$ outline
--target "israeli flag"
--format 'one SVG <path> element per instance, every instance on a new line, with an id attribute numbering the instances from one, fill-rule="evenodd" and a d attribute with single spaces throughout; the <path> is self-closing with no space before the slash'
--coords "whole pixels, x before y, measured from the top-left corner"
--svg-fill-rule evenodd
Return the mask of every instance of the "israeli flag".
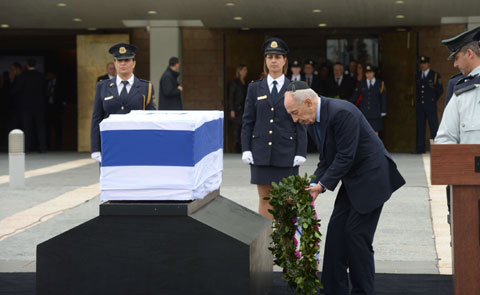
<path id="1" fill-rule="evenodd" d="M 223 112 L 219 111 L 134 111 L 125 115 L 111 115 L 100 123 L 102 154 L 100 182 L 101 196 L 101 201 L 116 200 L 191 200 L 200 199 L 220 187 L 223 167 Z"/>

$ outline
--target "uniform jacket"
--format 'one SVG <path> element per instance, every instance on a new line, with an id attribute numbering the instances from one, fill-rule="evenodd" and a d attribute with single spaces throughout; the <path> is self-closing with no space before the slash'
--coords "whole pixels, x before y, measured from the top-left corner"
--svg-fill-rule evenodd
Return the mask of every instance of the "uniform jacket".
<path id="1" fill-rule="evenodd" d="M 321 80 L 319 76 L 315 74 L 312 74 L 312 80 L 309 85 L 311 89 L 315 91 L 318 94 L 320 94 L 324 92 L 324 90 L 322 86 Z M 306 81 L 306 77 L 303 73 L 301 76 L 301 81 L 307 82 Z"/>
<path id="2" fill-rule="evenodd" d="M 241 116 L 242 116 L 247 92 L 247 88 L 248 86 L 241 83 L 240 79 L 235 79 L 231 81 L 229 89 L 229 105 L 230 111 L 234 111 L 235 113 L 236 119 L 238 119 L 238 121 L 241 121 Z"/>
<path id="3" fill-rule="evenodd" d="M 19 75 L 18 78 L 21 99 L 24 109 L 30 111 L 41 112 L 45 111 L 46 107 L 45 88 L 45 80 L 43 76 L 39 71 L 35 70 L 26 70 Z"/>
<path id="4" fill-rule="evenodd" d="M 242 151 L 251 151 L 253 155 L 254 164 L 260 166 L 292 167 L 295 155 L 306 157 L 307 143 L 307 137 L 305 125 L 298 123 L 294 123 L 284 106 L 284 95 L 290 80 L 285 77 L 285 81 L 275 102 L 272 100 L 267 82 L 267 78 L 253 82 L 249 84 L 242 123 L 241 141 L 242 143 Z"/>
<path id="5" fill-rule="evenodd" d="M 348 75 L 343 75 L 343 78 L 341 83 L 339 87 L 338 83 L 337 83 L 334 78 L 330 78 L 329 82 L 328 83 L 328 89 L 327 94 L 329 97 L 336 98 L 340 98 L 346 100 L 348 100 L 353 95 L 355 88 L 355 84 L 354 80 L 349 77 Z"/>
<path id="6" fill-rule="evenodd" d="M 101 76 L 100 75 L 97 79 L 97 83 L 98 82 L 105 80 L 109 80 L 110 79 L 108 75 L 109 74 L 105 74 Z"/>
<path id="7" fill-rule="evenodd" d="M 181 91 L 177 87 L 180 85 L 177 80 L 179 73 L 167 67 L 166 71 L 162 75 L 160 81 L 159 110 L 182 110 Z"/>
<path id="8" fill-rule="evenodd" d="M 406 183 L 397 169 L 391 156 L 386 150 L 381 141 L 357 107 L 349 102 L 321 97 L 320 122 L 310 125 L 316 139 L 320 160 L 315 174 L 316 178 L 313 182 L 320 182 L 328 189 L 333 191 L 337 185 L 341 181 L 355 210 L 362 214 L 370 212 L 377 208 L 390 198 L 391 194 Z"/>
<path id="9" fill-rule="evenodd" d="M 375 83 L 372 87 L 368 88 L 368 84 L 367 80 L 360 81 L 354 95 L 350 98 L 350 102 L 355 103 L 361 94 L 362 98 L 358 106 L 361 111 L 367 119 L 377 119 L 381 118 L 381 113 L 387 113 L 386 89 L 385 88 L 384 82 L 376 78 Z"/>
<path id="10" fill-rule="evenodd" d="M 91 127 L 91 153 L 101 151 L 101 146 L 99 126 L 100 122 L 105 118 L 108 118 L 110 114 L 124 114 L 128 113 L 132 110 L 155 110 L 153 99 L 154 95 L 153 86 L 151 88 L 151 98 L 148 104 L 149 81 L 139 79 L 134 76 L 134 82 L 128 94 L 127 99 L 123 101 L 119 98 L 120 94 L 118 92 L 115 78 L 98 82 L 96 88 L 94 100 Z"/>
<path id="11" fill-rule="evenodd" d="M 422 80 L 422 72 L 418 71 L 416 75 L 416 105 L 424 108 L 427 110 L 436 110 L 436 103 L 442 94 L 443 92 L 443 87 L 441 83 L 439 74 L 434 71 L 430 69 L 428 75 Z"/>
<path id="12" fill-rule="evenodd" d="M 480 75 L 473 78 L 470 76 L 459 81 L 454 90 L 454 94 L 447 105 L 444 111 L 441 123 L 435 138 L 435 143 L 442 144 L 480 144 Z M 480 74 L 480 66 L 476 69 Z"/>
<path id="13" fill-rule="evenodd" d="M 449 80 L 446 93 L 445 100 L 445 108 L 453 94 L 455 85 L 456 85 L 459 80 L 465 78 L 465 76 L 461 73 L 457 73 L 457 74 L 452 76 Z"/>

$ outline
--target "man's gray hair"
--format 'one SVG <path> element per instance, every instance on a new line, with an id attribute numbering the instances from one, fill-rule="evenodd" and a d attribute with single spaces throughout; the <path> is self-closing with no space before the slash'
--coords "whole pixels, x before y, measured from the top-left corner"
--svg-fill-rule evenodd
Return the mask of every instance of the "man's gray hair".
<path id="1" fill-rule="evenodd" d="M 311 89 L 301 89 L 303 90 L 289 91 L 290 92 L 291 92 L 293 97 L 298 104 L 303 104 L 306 98 L 311 98 L 313 102 L 317 102 L 318 98 L 318 96 L 316 92 Z"/>
<path id="2" fill-rule="evenodd" d="M 472 50 L 479 58 L 480 56 L 480 42 L 478 41 L 473 41 L 469 43 L 468 43 L 461 48 L 459 52 L 466 53 L 468 49 Z"/>

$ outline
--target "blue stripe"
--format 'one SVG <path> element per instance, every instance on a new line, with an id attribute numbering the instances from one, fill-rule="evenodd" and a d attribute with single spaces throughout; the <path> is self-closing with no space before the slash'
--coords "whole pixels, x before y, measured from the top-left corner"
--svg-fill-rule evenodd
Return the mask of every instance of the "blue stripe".
<path id="1" fill-rule="evenodd" d="M 223 148 L 223 119 L 218 119 L 205 123 L 194 131 L 176 130 L 110 130 L 101 132 L 102 162 L 102 167 L 111 166 L 190 166 L 192 167 L 207 155 L 220 149 Z"/>

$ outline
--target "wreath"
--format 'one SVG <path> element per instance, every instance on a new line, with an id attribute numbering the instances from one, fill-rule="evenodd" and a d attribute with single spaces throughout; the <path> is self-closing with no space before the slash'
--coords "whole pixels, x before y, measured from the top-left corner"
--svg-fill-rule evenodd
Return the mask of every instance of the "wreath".
<path id="1" fill-rule="evenodd" d="M 274 216 L 272 239 L 270 250 L 274 257 L 274 263 L 283 268 L 282 278 L 287 282 L 288 286 L 298 294 L 306 294 L 304 295 L 316 294 L 322 286 L 317 276 L 319 244 L 322 236 L 319 230 L 320 221 L 317 217 L 313 203 L 313 198 L 309 191 L 304 189 L 310 185 L 310 181 L 314 176 L 308 177 L 306 173 L 304 177 L 297 175 L 282 179 L 280 183 L 272 183 L 273 188 L 270 192 L 270 197 L 266 197 L 272 207 L 269 211 Z M 298 229 L 301 233 L 300 241 L 298 242 L 295 236 Z"/>

